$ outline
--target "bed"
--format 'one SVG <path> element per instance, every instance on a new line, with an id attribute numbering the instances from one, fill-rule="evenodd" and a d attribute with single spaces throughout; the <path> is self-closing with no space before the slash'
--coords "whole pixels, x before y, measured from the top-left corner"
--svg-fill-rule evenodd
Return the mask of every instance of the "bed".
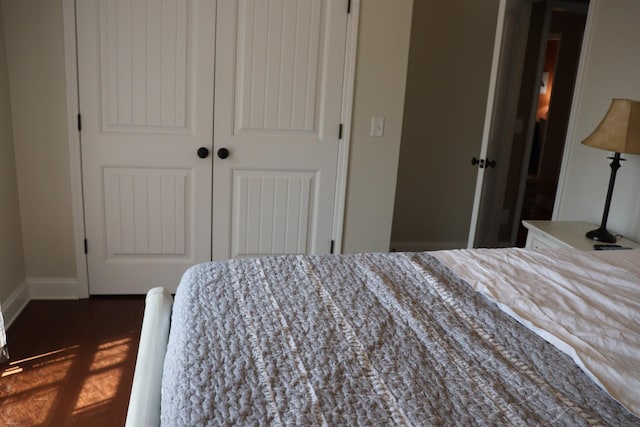
<path id="1" fill-rule="evenodd" d="M 437 251 L 433 252 L 317 256 L 297 255 L 213 262 L 192 267 L 184 275 L 174 298 L 163 288 L 153 288 L 148 294 L 128 415 L 127 425 L 429 425 L 640 425 L 640 250 L 589 252 L 561 249 L 534 251 L 512 248 Z"/>

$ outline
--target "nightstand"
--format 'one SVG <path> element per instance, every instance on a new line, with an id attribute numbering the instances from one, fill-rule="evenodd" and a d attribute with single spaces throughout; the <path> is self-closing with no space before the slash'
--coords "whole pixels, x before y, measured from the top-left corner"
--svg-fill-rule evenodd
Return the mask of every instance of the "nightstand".
<path id="1" fill-rule="evenodd" d="M 528 231 L 525 248 L 532 249 L 557 248 L 573 248 L 581 250 L 594 250 L 593 244 L 601 243 L 584 237 L 588 231 L 598 228 L 598 226 L 587 222 L 567 221 L 543 221 L 525 220 L 521 222 Z M 616 244 L 637 249 L 640 248 L 640 244 L 624 238 L 618 238 Z"/>

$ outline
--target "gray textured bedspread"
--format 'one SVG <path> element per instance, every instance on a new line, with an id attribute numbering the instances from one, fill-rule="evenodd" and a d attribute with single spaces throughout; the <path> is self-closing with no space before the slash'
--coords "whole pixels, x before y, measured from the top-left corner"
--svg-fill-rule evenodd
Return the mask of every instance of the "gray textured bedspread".
<path id="1" fill-rule="evenodd" d="M 590 380 L 570 358 L 499 310 L 429 254 L 397 254 L 340 256 L 289 256 L 207 263 L 193 267 L 185 275 L 176 295 L 162 384 L 162 424 L 174 426 L 287 424 L 301 425 L 638 425 L 639 421 Z"/>

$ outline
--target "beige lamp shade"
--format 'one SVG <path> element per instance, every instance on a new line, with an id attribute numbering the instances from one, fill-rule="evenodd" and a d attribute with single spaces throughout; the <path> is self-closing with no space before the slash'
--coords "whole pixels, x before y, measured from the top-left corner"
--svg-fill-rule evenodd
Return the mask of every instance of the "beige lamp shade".
<path id="1" fill-rule="evenodd" d="M 591 134 L 581 143 L 585 145 L 613 152 L 633 154 L 640 154 L 640 102 L 626 99 L 613 99 L 608 111 L 602 121 Z"/>

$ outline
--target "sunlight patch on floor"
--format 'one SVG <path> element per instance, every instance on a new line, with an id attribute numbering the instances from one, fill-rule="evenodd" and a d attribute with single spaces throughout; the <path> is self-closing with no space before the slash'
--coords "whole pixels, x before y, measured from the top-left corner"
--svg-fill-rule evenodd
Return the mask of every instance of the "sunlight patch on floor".
<path id="1" fill-rule="evenodd" d="M 0 407 L 0 420 L 28 421 L 37 425 L 41 425 L 46 422 L 49 413 L 56 399 L 58 387 L 63 382 L 75 359 L 78 345 L 11 362 L 8 367 L 4 369 L 1 375 L 4 379 L 0 384 L 0 399 L 2 403 Z M 29 400 L 32 405 L 28 413 L 23 413 L 25 409 L 20 403 Z"/>
<path id="2" fill-rule="evenodd" d="M 93 358 L 88 375 L 83 384 L 73 412 L 74 415 L 87 410 L 91 410 L 108 402 L 115 397 L 119 387 L 122 374 L 122 365 L 129 355 L 131 344 L 131 338 L 127 337 L 102 344 L 99 346 Z"/>

